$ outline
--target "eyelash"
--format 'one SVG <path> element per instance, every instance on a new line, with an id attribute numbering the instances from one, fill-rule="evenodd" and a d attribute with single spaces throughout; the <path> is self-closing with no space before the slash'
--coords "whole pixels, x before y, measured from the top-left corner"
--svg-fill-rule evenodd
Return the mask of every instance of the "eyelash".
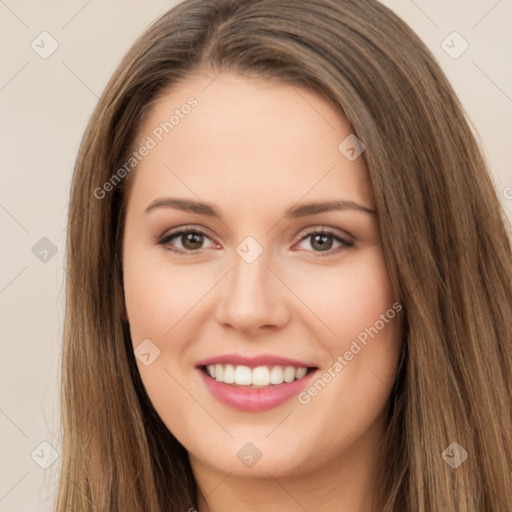
<path id="1" fill-rule="evenodd" d="M 199 253 L 203 249 L 191 250 L 183 250 L 172 247 L 168 245 L 170 241 L 182 235 L 191 233 L 201 235 L 202 235 L 210 239 L 212 238 L 204 231 L 193 227 L 185 226 L 162 236 L 157 239 L 157 244 L 164 246 L 168 250 L 177 254 L 186 255 L 194 255 Z M 315 257 L 320 257 L 329 256 L 350 248 L 354 246 L 354 242 L 345 239 L 335 232 L 328 228 L 316 228 L 310 230 L 303 235 L 298 243 L 302 242 L 313 235 L 328 235 L 341 244 L 340 247 L 323 252 L 319 251 L 307 251 L 315 253 Z"/>

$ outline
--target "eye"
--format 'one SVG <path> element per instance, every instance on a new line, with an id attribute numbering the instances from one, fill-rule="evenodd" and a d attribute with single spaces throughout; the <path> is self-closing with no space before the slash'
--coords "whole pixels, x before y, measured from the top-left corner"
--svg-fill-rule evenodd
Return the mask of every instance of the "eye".
<path id="1" fill-rule="evenodd" d="M 215 245 L 209 236 L 204 232 L 196 228 L 182 227 L 164 235 L 158 239 L 157 243 L 164 246 L 171 251 L 181 254 L 194 254 L 203 249 L 215 246 Z M 209 242 L 209 245 L 205 246 L 204 244 Z"/>
<path id="2" fill-rule="evenodd" d="M 327 253 L 325 254 L 316 254 L 321 256 L 334 254 L 354 246 L 353 242 L 330 230 L 325 228 L 322 229 L 318 229 L 309 232 L 302 237 L 298 245 L 302 244 L 306 246 L 305 249 L 318 253 Z"/>
<path id="3" fill-rule="evenodd" d="M 213 248 L 218 246 L 204 231 L 195 227 L 184 226 L 171 231 L 162 236 L 157 239 L 158 244 L 175 253 L 188 255 L 195 254 L 206 248 Z M 334 232 L 327 228 L 317 229 L 304 234 L 299 243 L 295 246 L 306 250 L 315 253 L 316 256 L 326 256 L 334 254 L 354 246 L 353 242 L 343 237 L 338 233 Z"/>

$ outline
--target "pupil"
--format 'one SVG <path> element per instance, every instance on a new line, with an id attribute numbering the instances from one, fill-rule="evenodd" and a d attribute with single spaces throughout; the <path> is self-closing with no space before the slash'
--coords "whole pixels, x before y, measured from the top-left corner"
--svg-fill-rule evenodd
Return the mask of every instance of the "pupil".
<path id="1" fill-rule="evenodd" d="M 312 244 L 313 248 L 318 249 L 321 251 L 328 250 L 332 247 L 332 237 L 329 235 L 322 234 L 318 234 L 313 237 L 313 241 Z"/>
<path id="2" fill-rule="evenodd" d="M 200 248 L 203 242 L 203 241 L 204 236 L 198 233 L 188 233 L 188 234 L 182 236 L 182 243 L 185 248 L 190 249 L 196 249 Z"/>

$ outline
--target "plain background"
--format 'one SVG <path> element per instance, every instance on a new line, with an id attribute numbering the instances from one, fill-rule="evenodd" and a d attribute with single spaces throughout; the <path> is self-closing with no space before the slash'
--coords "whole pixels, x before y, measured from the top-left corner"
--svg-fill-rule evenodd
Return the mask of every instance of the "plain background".
<path id="1" fill-rule="evenodd" d="M 127 2 L 88 0 L 31 2 L 11 0 L 0 0 L 1 74 L 0 78 L 1 154 L 0 223 L 2 238 L 2 257 L 0 271 L 1 349 L 0 362 L 0 512 L 44 512 L 52 510 L 60 459 L 44 470 L 40 465 L 51 461 L 51 445 L 58 456 L 61 436 L 59 429 L 59 372 L 64 306 L 64 254 L 68 193 L 75 158 L 86 123 L 106 83 L 122 56 L 138 35 L 159 15 L 176 3 L 156 0 Z M 434 53 L 465 106 L 489 163 L 502 202 L 512 220 L 512 174 L 510 170 L 512 121 L 512 29 L 512 2 L 508 0 L 475 0 L 464 2 L 452 0 L 386 0 L 386 4 L 411 26 Z M 58 42 L 58 49 L 45 60 L 30 46 L 45 37 L 45 49 L 50 49 L 48 36 L 40 36 L 45 30 Z M 448 55 L 442 45 L 450 45 L 452 54 L 463 48 L 464 43 L 454 30 L 470 45 L 457 59 Z M 41 261 L 41 247 L 51 247 L 44 237 L 50 240 L 57 252 L 46 254 L 47 261 Z"/>

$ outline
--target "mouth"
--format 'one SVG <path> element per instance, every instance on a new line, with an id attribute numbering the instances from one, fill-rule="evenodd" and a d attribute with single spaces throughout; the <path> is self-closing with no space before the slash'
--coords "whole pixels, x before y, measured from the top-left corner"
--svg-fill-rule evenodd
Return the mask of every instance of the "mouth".
<path id="1" fill-rule="evenodd" d="M 260 356 L 253 358 L 248 358 L 237 355 L 228 355 L 201 361 L 196 365 L 196 369 L 199 373 L 205 386 L 212 397 L 222 404 L 231 408 L 246 412 L 259 412 L 269 410 L 287 402 L 298 395 L 311 381 L 319 367 L 302 362 L 279 357 L 267 356 Z"/>
<path id="2" fill-rule="evenodd" d="M 256 389 L 267 388 L 281 385 L 285 383 L 290 383 L 302 379 L 319 368 L 316 367 L 275 365 L 262 365 L 252 368 L 246 365 L 218 364 L 202 365 L 198 367 L 208 378 L 235 387 L 241 387 L 249 389 Z"/>

